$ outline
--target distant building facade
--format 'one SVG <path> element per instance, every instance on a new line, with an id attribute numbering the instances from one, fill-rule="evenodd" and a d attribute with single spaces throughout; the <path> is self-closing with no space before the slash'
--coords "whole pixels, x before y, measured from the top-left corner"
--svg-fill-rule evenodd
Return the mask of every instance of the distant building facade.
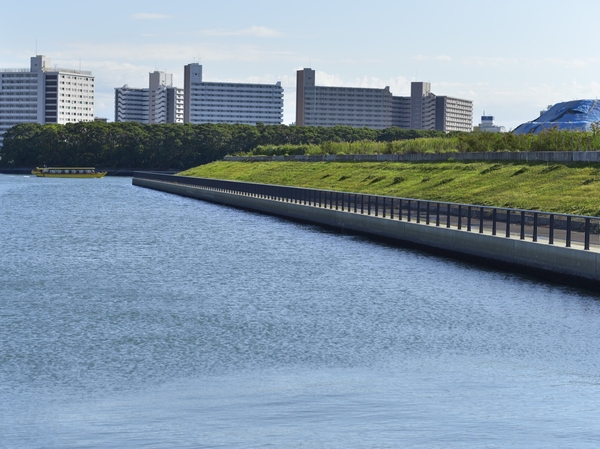
<path id="1" fill-rule="evenodd" d="M 437 96 L 431 92 L 431 84 L 427 82 L 411 82 L 411 97 L 394 97 L 394 110 L 393 125 L 402 129 L 435 130 L 446 132 L 453 131 L 463 131 L 468 132 L 472 131 L 473 115 L 473 101 L 447 96 Z"/>
<path id="2" fill-rule="evenodd" d="M 0 146 L 2 145 L 4 133 L 13 126 L 21 123 L 62 124 L 77 122 L 89 122 L 94 120 L 94 109 L 95 81 L 92 72 L 79 70 L 51 67 L 50 59 L 41 54 L 31 58 L 29 69 L 0 69 Z"/>
<path id="3" fill-rule="evenodd" d="M 283 123 L 283 89 L 280 82 L 273 84 L 254 84 L 242 83 L 208 82 L 203 81 L 202 65 L 195 63 L 184 66 L 184 122 L 198 124 L 205 123 L 254 124 L 261 123 L 268 125 L 277 125 Z"/>
<path id="4" fill-rule="evenodd" d="M 127 85 L 120 88 L 115 88 L 115 122 L 137 122 L 145 124 L 149 123 L 149 88 L 131 88 Z"/>
<path id="5" fill-rule="evenodd" d="M 120 88 L 115 88 L 115 122 L 137 122 L 145 124 L 176 123 L 183 123 L 183 89 L 174 87 L 172 74 L 158 71 L 149 74 L 149 88 L 131 88 L 127 85 Z"/>
<path id="6" fill-rule="evenodd" d="M 384 129 L 392 126 L 408 129 L 452 131 L 472 131 L 473 111 L 472 101 L 446 96 L 437 96 L 432 93 L 430 83 L 422 82 L 411 82 L 411 97 L 393 96 L 389 88 L 379 89 L 316 86 L 316 76 L 314 70 L 306 68 L 297 72 L 296 126 L 334 126 L 338 125 Z"/>
<path id="7" fill-rule="evenodd" d="M 328 127 L 340 125 L 358 127 L 367 127 L 377 129 L 383 129 L 392 126 L 392 95 L 388 86 L 383 89 L 342 87 L 316 86 L 315 71 L 309 68 L 297 71 L 296 126 L 324 126 Z"/>
<path id="8" fill-rule="evenodd" d="M 485 113 L 481 117 L 481 122 L 476 129 L 477 131 L 482 132 L 501 133 L 506 132 L 506 128 L 502 126 L 498 126 L 494 125 L 494 116 L 485 115 Z"/>

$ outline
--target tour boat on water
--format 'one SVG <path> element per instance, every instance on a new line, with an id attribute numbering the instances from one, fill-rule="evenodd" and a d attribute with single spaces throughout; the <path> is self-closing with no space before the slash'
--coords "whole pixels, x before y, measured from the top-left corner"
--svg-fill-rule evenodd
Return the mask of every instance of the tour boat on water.
<path id="1" fill-rule="evenodd" d="M 97 172 L 94 167 L 44 167 L 42 168 L 38 167 L 30 172 L 38 177 L 67 178 L 101 178 L 105 176 L 107 172 Z"/>

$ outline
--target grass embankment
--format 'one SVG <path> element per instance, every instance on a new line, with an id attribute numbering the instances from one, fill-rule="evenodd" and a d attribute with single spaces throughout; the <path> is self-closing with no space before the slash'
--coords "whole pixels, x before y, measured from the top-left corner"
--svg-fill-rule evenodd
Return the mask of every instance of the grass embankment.
<path id="1" fill-rule="evenodd" d="M 334 190 L 453 202 L 587 215 L 600 216 L 600 166 L 589 164 L 503 163 L 474 163 L 452 162 L 428 163 L 352 163 L 256 162 L 252 163 L 220 161 L 185 171 L 182 175 Z"/>

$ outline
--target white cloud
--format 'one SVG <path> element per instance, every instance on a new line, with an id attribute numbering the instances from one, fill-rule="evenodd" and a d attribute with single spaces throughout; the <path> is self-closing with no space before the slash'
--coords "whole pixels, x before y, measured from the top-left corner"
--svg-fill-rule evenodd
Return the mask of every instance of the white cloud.
<path id="1" fill-rule="evenodd" d="M 466 58 L 461 60 L 462 63 L 469 66 L 473 65 L 483 67 L 497 67 L 501 66 L 510 65 L 522 64 L 524 61 L 521 59 L 515 58 L 493 57 L 477 57 L 475 58 Z"/>
<path id="2" fill-rule="evenodd" d="M 421 61 L 437 61 L 448 62 L 453 60 L 450 56 L 444 55 L 426 56 L 428 55 L 418 55 L 413 57 L 414 60 Z"/>
<path id="3" fill-rule="evenodd" d="M 132 18 L 136 20 L 162 20 L 175 18 L 171 15 L 162 14 L 148 13 L 135 13 L 137 14 L 132 14 Z"/>
<path id="4" fill-rule="evenodd" d="M 251 28 L 238 30 L 228 30 L 224 29 L 218 30 L 204 30 L 199 32 L 198 35 L 211 36 L 248 36 L 265 38 L 278 37 L 283 36 L 283 33 L 263 26 L 252 26 Z"/>

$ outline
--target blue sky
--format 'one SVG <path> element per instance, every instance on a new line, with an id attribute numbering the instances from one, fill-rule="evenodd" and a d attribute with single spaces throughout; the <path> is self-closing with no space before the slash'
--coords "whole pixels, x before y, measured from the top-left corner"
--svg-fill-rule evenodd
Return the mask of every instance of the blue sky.
<path id="1" fill-rule="evenodd" d="M 594 21 L 600 14 L 600 2 L 588 0 L 575 2 L 530 0 L 493 2 L 462 0 L 447 1 L 435 0 L 405 1 L 372 0 L 368 2 L 307 0 L 298 9 L 299 2 L 251 1 L 200 1 L 159 2 L 154 0 L 118 2 L 111 0 L 92 2 L 64 0 L 60 2 L 10 2 L 3 6 L 0 18 L 0 68 L 25 68 L 36 51 L 47 56 L 58 66 L 91 70 L 96 77 L 96 115 L 114 119 L 114 88 L 126 84 L 137 87 L 147 86 L 148 73 L 157 69 L 173 73 L 176 85 L 183 87 L 183 65 L 201 60 L 205 81 L 263 82 L 270 83 L 281 81 L 284 87 L 284 124 L 295 121 L 295 71 L 309 66 L 317 71 L 317 84 L 383 88 L 388 84 L 395 95 L 408 95 L 411 81 L 430 81 L 434 93 L 474 100 L 475 125 L 484 111 L 495 116 L 497 124 L 512 128 L 537 117 L 541 109 L 556 102 L 600 96 L 600 56 L 596 50 L 597 34 Z"/>

